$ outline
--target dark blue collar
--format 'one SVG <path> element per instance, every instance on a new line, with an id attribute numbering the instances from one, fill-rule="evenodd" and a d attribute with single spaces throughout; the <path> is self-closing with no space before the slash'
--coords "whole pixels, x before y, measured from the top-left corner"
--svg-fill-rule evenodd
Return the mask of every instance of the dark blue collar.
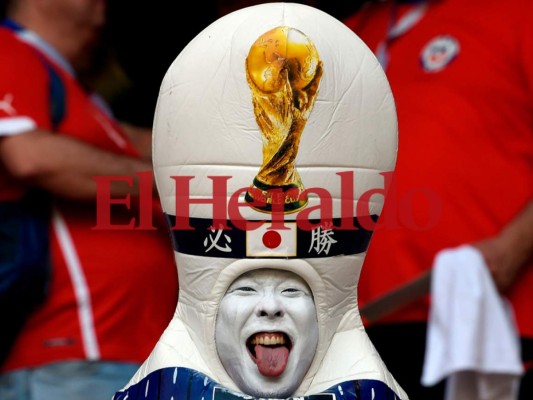
<path id="1" fill-rule="evenodd" d="M 7 19 L 2 20 L 1 25 L 13 31 L 22 31 L 25 29 L 21 25 L 14 21 L 10 19 L 6 18 Z"/>

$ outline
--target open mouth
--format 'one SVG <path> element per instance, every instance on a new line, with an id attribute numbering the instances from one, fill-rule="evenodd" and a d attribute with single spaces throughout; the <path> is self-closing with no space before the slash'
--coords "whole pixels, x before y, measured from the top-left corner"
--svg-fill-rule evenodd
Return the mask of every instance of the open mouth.
<path id="1" fill-rule="evenodd" d="M 265 376 L 270 377 L 276 377 L 282 374 L 285 370 L 290 352 L 292 348 L 292 343 L 288 335 L 282 332 L 258 332 L 248 338 L 246 345 L 252 359 L 257 366 L 260 373 Z"/>

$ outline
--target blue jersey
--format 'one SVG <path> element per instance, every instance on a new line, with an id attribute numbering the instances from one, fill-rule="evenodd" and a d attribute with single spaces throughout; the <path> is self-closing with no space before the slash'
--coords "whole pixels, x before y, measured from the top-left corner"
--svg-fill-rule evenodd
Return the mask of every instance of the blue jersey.
<path id="1" fill-rule="evenodd" d="M 254 400 L 255 398 L 239 392 L 231 390 L 219 384 L 207 376 L 195 370 L 181 367 L 171 367 L 158 370 L 151 373 L 136 384 L 130 386 L 125 390 L 116 393 L 112 400 L 225 400 Z M 320 393 L 305 396 L 297 397 L 298 400 L 401 400 L 383 381 L 363 379 L 359 380 L 342 382 Z"/>

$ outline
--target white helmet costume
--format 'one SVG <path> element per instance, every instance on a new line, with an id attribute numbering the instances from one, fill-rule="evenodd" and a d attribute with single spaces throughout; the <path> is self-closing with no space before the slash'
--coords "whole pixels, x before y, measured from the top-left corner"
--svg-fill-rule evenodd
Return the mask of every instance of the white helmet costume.
<path id="1" fill-rule="evenodd" d="M 168 218 L 179 273 L 180 291 L 176 313 L 152 352 L 130 382 L 114 396 L 114 400 L 153 399 L 219 400 L 223 398 L 251 398 L 225 369 L 217 350 L 215 330 L 219 306 L 232 282 L 246 272 L 261 269 L 290 271 L 302 278 L 311 290 L 316 310 L 318 338 L 314 358 L 291 396 L 339 400 L 407 400 L 407 396 L 388 371 L 365 333 L 357 305 L 357 282 L 371 234 L 371 225 L 382 208 L 383 196 L 377 194 L 384 186 L 384 173 L 394 170 L 397 148 L 397 122 L 393 97 L 383 71 L 367 46 L 341 22 L 316 8 L 294 3 L 267 3 L 238 10 L 215 21 L 192 40 L 175 59 L 162 82 L 154 119 L 153 159 L 156 181 L 164 212 Z"/>

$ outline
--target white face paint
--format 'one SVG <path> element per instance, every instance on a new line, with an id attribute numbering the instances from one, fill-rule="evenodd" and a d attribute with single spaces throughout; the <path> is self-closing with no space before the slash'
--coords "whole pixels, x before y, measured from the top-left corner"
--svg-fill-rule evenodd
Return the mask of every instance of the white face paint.
<path id="1" fill-rule="evenodd" d="M 220 304 L 217 316 L 215 338 L 218 355 L 226 371 L 243 393 L 256 397 L 271 398 L 286 398 L 292 395 L 300 384 L 314 357 L 318 341 L 318 325 L 316 311 L 311 291 L 305 282 L 297 275 L 288 271 L 262 269 L 248 272 L 237 278 L 229 288 Z"/>

